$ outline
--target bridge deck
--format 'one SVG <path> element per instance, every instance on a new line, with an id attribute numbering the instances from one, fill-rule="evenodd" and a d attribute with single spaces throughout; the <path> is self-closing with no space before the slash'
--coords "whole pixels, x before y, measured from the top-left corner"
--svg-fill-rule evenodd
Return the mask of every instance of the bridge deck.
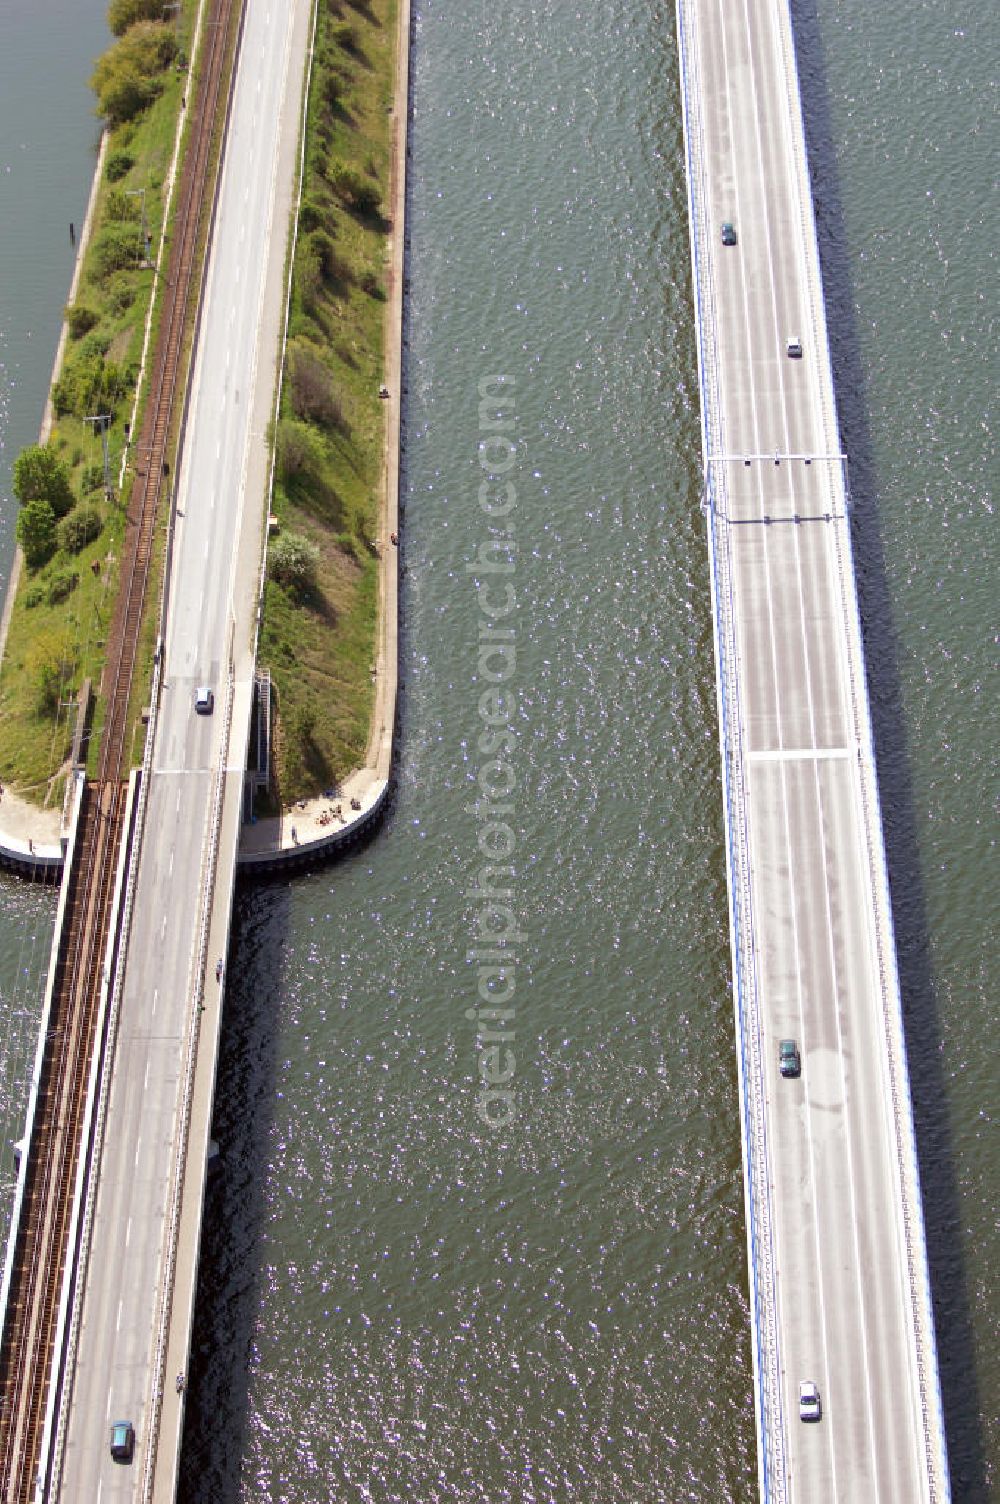
<path id="1" fill-rule="evenodd" d="M 852 1503 L 945 1500 L 948 1488 L 899 999 L 850 544 L 846 470 L 839 444 L 790 22 L 785 3 L 758 5 L 746 0 L 678 0 L 692 221 L 709 531 L 718 657 L 754 1328 L 762 1498 Z M 816 1381 L 824 1404 L 819 1425 L 798 1420 L 798 1384 Z M 790 1036 L 801 1046 L 801 1078 L 780 1077 L 777 1042 Z M 722 244 L 722 222 L 735 226 L 737 244 Z"/>

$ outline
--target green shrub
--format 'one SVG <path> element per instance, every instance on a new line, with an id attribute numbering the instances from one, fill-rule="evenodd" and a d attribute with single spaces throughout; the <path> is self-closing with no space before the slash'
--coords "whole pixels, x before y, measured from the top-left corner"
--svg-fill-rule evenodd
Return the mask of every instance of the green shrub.
<path id="1" fill-rule="evenodd" d="M 342 427 L 344 423 L 343 407 L 334 389 L 333 377 L 324 363 L 308 345 L 295 340 L 289 348 L 289 375 L 292 407 L 297 417 L 330 428 Z"/>
<path id="2" fill-rule="evenodd" d="M 105 174 L 109 182 L 114 183 L 118 182 L 125 177 L 134 165 L 134 159 L 126 150 L 117 150 L 109 153 L 106 161 Z"/>
<path id="3" fill-rule="evenodd" d="M 37 582 L 30 585 L 23 595 L 24 604 L 26 609 L 32 609 L 41 604 L 46 597 L 46 591 L 41 583 Z"/>
<path id="4" fill-rule="evenodd" d="M 306 234 L 321 227 L 324 221 L 323 209 L 315 200 L 308 198 L 303 198 L 299 210 L 298 222 L 300 234 Z"/>
<path id="5" fill-rule="evenodd" d="M 34 690 L 36 710 L 49 714 L 56 709 L 59 700 L 75 674 L 78 662 L 77 644 L 67 630 L 56 628 L 40 633 L 35 639 L 26 657 L 26 667 Z"/>
<path id="6" fill-rule="evenodd" d="M 348 21 L 340 21 L 333 24 L 330 30 L 330 34 L 334 42 L 346 51 L 353 53 L 357 52 L 358 43 L 357 34 L 353 25 Z"/>
<path id="7" fill-rule="evenodd" d="M 66 319 L 70 334 L 73 339 L 80 339 L 94 328 L 99 321 L 99 314 L 88 305 L 78 303 L 67 306 L 65 313 Z"/>
<path id="8" fill-rule="evenodd" d="M 105 204 L 105 222 L 116 221 L 121 222 L 134 223 L 139 220 L 141 211 L 141 198 L 133 193 L 113 188 L 108 194 Z"/>
<path id="9" fill-rule="evenodd" d="M 338 107 L 343 93 L 343 84 L 336 74 L 331 70 L 327 70 L 318 89 L 319 98 L 329 109 L 334 110 Z"/>
<path id="10" fill-rule="evenodd" d="M 323 279 L 329 284 L 350 283 L 353 273 L 350 261 L 340 252 L 333 238 L 326 230 L 319 228 L 312 232 L 309 238 L 310 247 L 317 257 Z"/>
<path id="11" fill-rule="evenodd" d="M 310 540 L 298 534 L 288 533 L 277 538 L 271 543 L 268 554 L 268 563 L 270 576 L 293 593 L 301 594 L 309 589 L 315 582 L 319 561 L 319 550 Z"/>
<path id="12" fill-rule="evenodd" d="M 120 272 L 109 278 L 106 289 L 106 295 L 110 311 L 116 316 L 121 317 L 128 311 L 135 299 L 138 291 L 135 279 L 128 272 Z"/>
<path id="13" fill-rule="evenodd" d="M 49 605 L 56 605 L 66 599 L 75 589 L 79 582 L 79 574 L 75 571 L 59 571 L 52 576 L 48 583 L 47 592 L 47 600 Z"/>
<path id="14" fill-rule="evenodd" d="M 377 184 L 372 182 L 360 171 L 338 158 L 332 158 L 327 167 L 327 175 L 335 191 L 344 202 L 362 215 L 370 215 L 377 211 L 381 202 L 381 195 Z"/>
<path id="15" fill-rule="evenodd" d="M 365 293 L 377 300 L 384 301 L 386 295 L 380 277 L 373 268 L 367 267 L 361 274 L 358 280 L 360 286 Z"/>
<path id="16" fill-rule="evenodd" d="M 71 510 L 57 525 L 57 536 L 58 546 L 67 553 L 78 553 L 90 542 L 100 534 L 102 526 L 102 517 L 99 508 L 91 503 L 81 503 Z"/>
<path id="17" fill-rule="evenodd" d="M 81 349 L 78 355 L 65 362 L 62 375 L 52 386 L 53 407 L 58 415 L 73 414 L 80 417 L 97 414 L 114 414 L 118 402 L 127 385 L 126 373 L 117 365 L 105 359 L 97 349 Z"/>
<path id="18" fill-rule="evenodd" d="M 296 259 L 295 278 L 295 287 L 303 308 L 309 313 L 316 313 L 322 293 L 324 281 L 321 257 L 311 242 L 307 242 L 301 249 Z"/>
<path id="19" fill-rule="evenodd" d="M 38 568 L 50 558 L 56 547 L 56 518 L 52 507 L 47 500 L 33 499 L 23 506 L 18 516 L 16 527 L 17 540 L 23 551 L 28 568 Z"/>
<path id="20" fill-rule="evenodd" d="M 83 495 L 87 495 L 103 489 L 104 485 L 104 468 L 102 463 L 92 463 L 83 468 L 80 479 L 80 488 Z"/>
<path id="21" fill-rule="evenodd" d="M 290 486 L 317 478 L 322 468 L 323 460 L 321 445 L 317 434 L 304 423 L 290 419 L 284 419 L 278 423 L 276 441 L 278 470 L 283 481 Z"/>
<path id="22" fill-rule="evenodd" d="M 137 227 L 113 223 L 104 227 L 94 241 L 91 256 L 91 263 L 98 281 L 103 283 L 115 273 L 138 265 L 143 256 L 140 233 Z"/>

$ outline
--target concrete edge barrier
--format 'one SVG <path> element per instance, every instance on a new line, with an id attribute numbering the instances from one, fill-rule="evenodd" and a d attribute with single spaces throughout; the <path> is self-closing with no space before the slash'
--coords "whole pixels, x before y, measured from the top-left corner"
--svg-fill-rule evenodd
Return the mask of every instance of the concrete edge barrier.
<path id="1" fill-rule="evenodd" d="M 0 833 L 0 867 L 16 875 L 30 879 L 37 879 L 40 875 L 61 872 L 64 862 L 64 846 L 35 846 Z"/>
<path id="2" fill-rule="evenodd" d="M 684 137 L 704 471 L 703 509 L 706 514 L 721 759 L 736 1045 L 747 1247 L 759 1489 L 764 1504 L 780 1504 L 785 1499 L 784 1420 L 775 1337 L 775 1292 L 764 1119 L 753 1090 L 754 1075 L 749 1060 L 759 1055 L 759 1030 L 748 874 L 733 837 L 739 821 L 740 790 L 734 786 L 734 737 L 738 748 L 742 738 L 730 613 L 725 610 L 727 583 L 717 544 L 715 490 L 726 483 L 713 475 L 712 455 L 724 449 L 716 387 L 715 330 L 704 310 L 712 301 L 710 260 L 701 253 L 710 235 L 698 190 L 701 184 L 701 130 L 698 106 L 699 71 L 694 37 L 686 18 L 686 0 L 675 0 Z"/>
<path id="3" fill-rule="evenodd" d="M 238 877 L 251 879 L 277 873 L 310 870 L 336 859 L 354 849 L 374 834 L 388 808 L 393 787 L 391 778 L 382 780 L 375 785 L 376 793 L 369 805 L 328 835 L 316 839 L 256 852 L 240 851 L 237 860 Z"/>

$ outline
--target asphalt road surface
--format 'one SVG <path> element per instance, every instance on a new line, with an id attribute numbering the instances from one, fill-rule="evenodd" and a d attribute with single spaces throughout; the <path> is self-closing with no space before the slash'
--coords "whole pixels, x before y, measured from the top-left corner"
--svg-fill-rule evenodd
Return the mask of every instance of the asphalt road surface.
<path id="1" fill-rule="evenodd" d="M 60 1498 L 101 1504 L 137 1498 L 149 1433 L 152 1369 L 185 1054 L 197 994 L 203 883 L 217 776 L 220 765 L 235 618 L 245 614 L 255 584 L 237 558 L 252 430 L 274 379 L 270 364 L 257 375 L 258 336 L 271 241 L 283 257 L 286 226 L 273 212 L 279 126 L 285 109 L 298 109 L 297 79 L 289 79 L 291 36 L 301 6 L 249 0 L 198 347 L 183 459 L 178 476 L 177 513 L 162 693 L 98 1194 Z M 133 1466 L 117 1465 L 110 1457 L 110 1428 L 118 1418 L 133 1421 L 137 1439 Z M 197 686 L 210 685 L 216 698 L 213 715 L 196 715 L 193 702 Z M 206 962 L 206 986 L 215 986 L 213 954 Z"/>
<path id="2" fill-rule="evenodd" d="M 718 404 L 709 458 L 711 488 L 731 573 L 756 970 L 765 1066 L 764 1088 L 777 1275 L 778 1362 L 788 1499 L 806 1504 L 918 1504 L 929 1497 L 912 1309 L 900 1211 L 900 1175 L 888 1082 L 882 988 L 875 939 L 872 851 L 882 836 L 865 826 L 860 790 L 868 732 L 855 707 L 866 691 L 848 625 L 855 607 L 850 590 L 844 475 L 830 393 L 826 337 L 812 248 L 808 190 L 798 153 L 794 67 L 777 21 L 783 5 L 749 0 L 684 0 L 701 63 L 701 190 L 711 231 L 699 248 L 701 284 L 715 338 L 707 358 Z M 798 1418 L 798 1385 L 804 1379 L 819 1385 L 823 1410 L 818 1424 Z M 800 1079 L 782 1079 L 777 1068 L 780 1039 L 797 1039 L 803 1057 Z M 736 245 L 721 242 L 724 220 L 736 229 Z M 801 357 L 787 353 L 790 340 L 802 345 Z"/>

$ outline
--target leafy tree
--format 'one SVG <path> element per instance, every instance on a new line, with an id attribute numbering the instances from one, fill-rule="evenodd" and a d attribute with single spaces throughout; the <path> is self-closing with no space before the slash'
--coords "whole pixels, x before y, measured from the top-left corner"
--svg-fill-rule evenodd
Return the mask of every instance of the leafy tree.
<path id="1" fill-rule="evenodd" d="M 18 456 L 13 467 L 13 487 L 15 495 L 23 507 L 35 500 L 44 500 L 56 516 L 62 516 L 71 508 L 75 500 L 67 468 L 55 450 L 45 445 L 28 445 Z"/>
<path id="2" fill-rule="evenodd" d="M 97 506 L 91 503 L 81 503 L 66 515 L 57 525 L 57 539 L 59 547 L 69 553 L 77 553 L 101 533 L 102 521 L 101 512 Z"/>
<path id="3" fill-rule="evenodd" d="M 271 577 L 294 592 L 301 594 L 314 584 L 319 561 L 319 550 L 311 541 L 300 535 L 289 533 L 278 538 L 271 544 L 269 552 L 269 564 Z"/>
<path id="4" fill-rule="evenodd" d="M 22 547 L 29 568 L 36 568 L 45 563 L 56 549 L 56 518 L 52 507 L 48 501 L 36 497 L 23 506 L 18 516 L 16 528 L 17 541 Z"/>
<path id="5" fill-rule="evenodd" d="M 163 18 L 164 6 L 161 0 L 110 0 L 108 11 L 108 22 L 111 32 L 120 38 L 132 25 L 141 20 L 159 21 Z"/>
<path id="6" fill-rule="evenodd" d="M 91 78 L 91 85 L 98 97 L 97 112 L 112 126 L 131 119 L 149 105 L 162 89 L 162 80 L 159 76 L 173 61 L 177 51 L 176 37 L 171 26 L 150 20 L 140 20 L 131 26 L 112 47 L 99 58 Z"/>

